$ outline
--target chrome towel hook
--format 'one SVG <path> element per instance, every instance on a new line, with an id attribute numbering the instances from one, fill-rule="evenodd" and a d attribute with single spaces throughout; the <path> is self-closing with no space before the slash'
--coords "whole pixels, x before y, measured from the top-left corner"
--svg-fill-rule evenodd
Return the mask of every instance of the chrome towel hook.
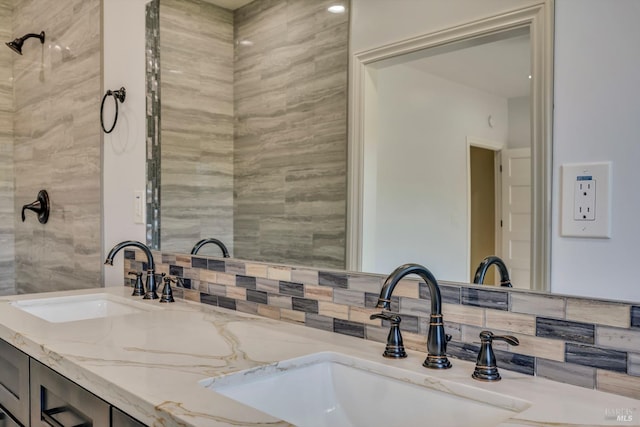
<path id="1" fill-rule="evenodd" d="M 103 97 L 101 105 L 100 117 L 101 121 L 101 126 L 104 132 L 108 134 L 112 132 L 116 125 L 118 116 L 118 108 L 119 110 L 118 101 L 124 103 L 126 96 L 126 91 L 124 87 L 122 87 L 118 90 L 108 90 Z M 108 96 L 113 96 L 115 104 L 115 115 L 113 123 L 109 130 L 106 129 L 104 125 L 104 116 L 103 118 L 104 110 L 104 105 L 106 100 Z"/>

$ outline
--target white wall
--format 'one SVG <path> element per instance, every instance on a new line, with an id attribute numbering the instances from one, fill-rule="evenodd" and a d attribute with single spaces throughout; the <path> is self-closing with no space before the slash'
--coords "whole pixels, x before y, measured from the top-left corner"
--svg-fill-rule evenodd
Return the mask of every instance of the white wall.
<path id="1" fill-rule="evenodd" d="M 405 65 L 396 65 L 377 70 L 377 88 L 379 116 L 370 126 L 377 124 L 379 137 L 376 147 L 365 147 L 365 158 L 374 150 L 377 161 L 375 168 L 367 168 L 365 174 L 365 206 L 375 206 L 364 211 L 363 250 L 363 271 L 387 273 L 402 263 L 415 262 L 428 266 L 436 276 L 448 280 L 469 282 L 469 273 L 467 143 L 467 136 L 506 144 L 508 124 L 507 99 L 452 82 Z M 376 187 L 375 196 L 366 190 L 373 180 Z M 487 118 L 493 116 L 494 128 L 489 127 Z M 367 217 L 371 212 L 375 215 L 371 220 Z"/>
<path id="2" fill-rule="evenodd" d="M 640 259 L 640 193 L 638 186 L 640 179 L 640 59 L 638 42 L 640 38 L 640 2 L 636 0 L 556 0 L 555 60 L 553 170 L 552 286 L 553 292 L 640 301 L 640 290 L 637 265 Z M 565 238 L 559 236 L 560 168 L 563 163 L 612 161 L 612 239 Z"/>
<path id="3" fill-rule="evenodd" d="M 104 134 L 103 157 L 103 229 L 104 255 L 117 243 L 124 240 L 138 240 L 145 243 L 145 225 L 133 223 L 133 204 L 134 190 L 145 190 L 145 138 L 145 4 L 147 0 L 108 0 L 103 2 L 103 56 L 103 93 L 108 89 L 117 89 L 124 85 L 127 92 L 125 101 L 120 107 L 117 125 L 111 134 Z M 112 267 L 107 266 L 104 270 L 105 286 L 122 286 L 123 254 L 119 253 Z M 112 123 L 113 112 L 105 112 L 105 125 Z M 107 103 L 113 104 L 112 98 Z"/>

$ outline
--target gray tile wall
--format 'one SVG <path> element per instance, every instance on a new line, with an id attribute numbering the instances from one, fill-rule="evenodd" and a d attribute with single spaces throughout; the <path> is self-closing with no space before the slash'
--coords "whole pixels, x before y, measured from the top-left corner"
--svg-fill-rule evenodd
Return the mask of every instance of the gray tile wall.
<path id="1" fill-rule="evenodd" d="M 440 288 L 443 299 L 442 308 L 446 332 L 453 335 L 446 352 L 454 358 L 475 361 L 479 348 L 479 332 L 487 329 L 499 334 L 516 335 L 521 345 L 494 344 L 499 367 L 588 388 L 592 388 L 640 399 L 640 304 L 545 294 L 485 286 L 464 286 L 460 284 L 441 282 Z M 280 265 L 165 253 L 155 253 L 157 272 L 183 276 L 186 289 L 176 289 L 175 293 L 186 299 L 301 324 L 306 326 L 377 341 L 385 342 L 389 328 L 388 324 L 369 318 L 370 314 L 380 312 L 375 306 L 385 276 L 341 271 L 329 271 Z M 406 347 L 425 352 L 430 302 L 426 284 L 406 278 L 399 282 L 392 298 L 392 310 L 402 315 L 401 329 Z M 142 269 L 142 264 L 146 259 L 140 251 L 126 251 L 125 272 Z M 125 276 L 125 284 L 132 285 L 131 279 Z"/>
<path id="2" fill-rule="evenodd" d="M 233 13 L 201 0 L 161 0 L 160 5 L 160 58 L 162 102 L 161 108 L 162 152 L 161 177 L 161 216 L 160 243 L 163 250 L 186 252 L 201 238 L 212 237 L 220 239 L 233 254 Z M 202 249 L 203 254 L 218 248 L 209 245 Z"/>
<path id="3" fill-rule="evenodd" d="M 13 73 L 12 65 L 15 54 L 3 45 L 0 51 L 0 294 L 11 294 L 15 292 L 14 243 L 14 178 L 13 155 L 13 87 L 12 83 Z M 15 39 L 12 30 L 12 0 L 0 0 L 0 40 L 4 42 Z"/>
<path id="4" fill-rule="evenodd" d="M 234 75 L 235 86 L 235 136 L 234 163 L 235 219 L 234 223 L 235 255 L 241 258 L 315 266 L 345 268 L 347 119 L 348 14 L 332 14 L 325 11 L 332 1 L 322 0 L 257 0 L 237 10 L 234 15 L 236 47 Z"/>
<path id="5" fill-rule="evenodd" d="M 101 0 L 22 0 L 14 4 L 12 35 L 19 36 L 33 32 L 46 31 L 46 41 L 43 46 L 37 39 L 30 39 L 25 43 L 22 57 L 14 54 L 13 63 L 15 113 L 13 121 L 14 131 L 15 199 L 16 213 L 22 205 L 34 201 L 39 190 L 47 189 L 51 200 L 51 214 L 47 225 L 40 224 L 33 213 L 28 212 L 26 222 L 16 222 L 16 278 L 17 292 L 22 293 L 92 287 L 101 280 L 101 138 L 99 108 L 101 97 Z"/>

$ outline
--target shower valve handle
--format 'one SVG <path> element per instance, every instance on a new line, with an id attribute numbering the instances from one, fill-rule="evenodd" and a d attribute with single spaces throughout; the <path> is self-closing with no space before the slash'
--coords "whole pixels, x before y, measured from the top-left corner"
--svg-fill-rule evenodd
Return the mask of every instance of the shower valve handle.
<path id="1" fill-rule="evenodd" d="M 47 223 L 50 211 L 50 204 L 48 194 L 46 190 L 42 190 L 38 193 L 37 200 L 31 203 L 27 204 L 22 207 L 21 216 L 23 222 L 26 220 L 25 213 L 26 210 L 30 210 L 38 214 L 38 219 L 41 224 Z"/>

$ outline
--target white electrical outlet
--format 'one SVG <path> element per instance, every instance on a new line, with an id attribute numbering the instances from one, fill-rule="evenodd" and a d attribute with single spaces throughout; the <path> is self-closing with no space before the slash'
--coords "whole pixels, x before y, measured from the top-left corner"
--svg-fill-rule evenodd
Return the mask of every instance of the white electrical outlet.
<path id="1" fill-rule="evenodd" d="M 574 200 L 574 220 L 579 221 L 595 221 L 596 203 L 596 180 L 590 175 L 585 176 L 578 176 L 575 183 Z"/>
<path id="2" fill-rule="evenodd" d="M 568 164 L 562 165 L 562 178 L 561 235 L 568 237 L 587 237 L 610 238 L 611 234 L 611 163 L 606 161 L 601 163 L 577 164 Z"/>

